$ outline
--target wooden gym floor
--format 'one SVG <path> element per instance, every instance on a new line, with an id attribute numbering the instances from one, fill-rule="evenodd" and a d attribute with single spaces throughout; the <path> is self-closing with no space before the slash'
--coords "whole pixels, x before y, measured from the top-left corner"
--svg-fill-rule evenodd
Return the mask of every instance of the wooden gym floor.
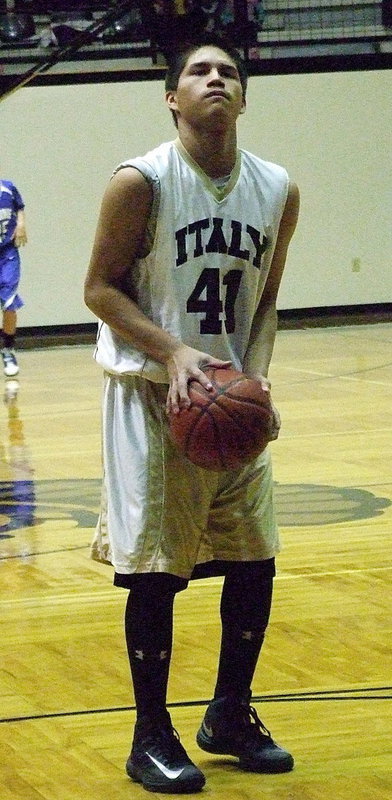
<path id="1" fill-rule="evenodd" d="M 239 772 L 232 759 L 210 757 L 196 748 L 194 737 L 213 687 L 219 642 L 219 579 L 195 582 L 176 599 L 175 642 L 169 696 L 173 720 L 190 755 L 207 775 L 207 785 L 201 796 L 225 800 L 385 800 L 392 797 L 391 708 L 391 566 L 392 470 L 392 323 L 381 324 L 279 331 L 271 374 L 275 398 L 284 419 L 280 438 L 273 446 L 277 504 L 284 547 L 279 558 L 271 623 L 253 685 L 254 706 L 276 739 L 294 752 L 296 769 L 288 775 L 262 776 Z M 129 751 L 134 712 L 123 633 L 124 592 L 112 586 L 112 570 L 89 560 L 89 547 L 99 502 L 100 472 L 100 371 L 92 359 L 92 348 L 86 344 L 20 351 L 19 387 L 4 381 L 4 401 L 0 406 L 0 565 L 1 598 L 0 729 L 0 800 L 141 800 L 147 793 L 125 776 L 124 763 Z"/>

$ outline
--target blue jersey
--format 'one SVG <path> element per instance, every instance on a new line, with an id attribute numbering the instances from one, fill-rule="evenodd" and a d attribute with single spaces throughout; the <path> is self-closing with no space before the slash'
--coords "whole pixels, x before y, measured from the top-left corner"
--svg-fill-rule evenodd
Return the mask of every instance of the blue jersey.
<path id="1" fill-rule="evenodd" d="M 13 238 L 17 222 L 17 211 L 24 209 L 24 203 L 19 192 L 13 183 L 7 180 L 0 180 L 0 252 L 13 245 Z"/>

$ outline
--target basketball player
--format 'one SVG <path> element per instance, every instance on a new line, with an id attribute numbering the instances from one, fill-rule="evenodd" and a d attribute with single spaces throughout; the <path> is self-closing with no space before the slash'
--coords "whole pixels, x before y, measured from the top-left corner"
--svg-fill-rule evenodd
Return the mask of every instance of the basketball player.
<path id="1" fill-rule="evenodd" d="M 19 369 L 14 349 L 17 321 L 17 310 L 24 304 L 17 292 L 20 276 L 20 264 L 19 247 L 26 244 L 27 240 L 25 221 L 24 203 L 18 189 L 10 180 L 0 180 L 0 300 L 2 311 L 2 332 L 3 346 L 1 353 L 3 360 L 5 377 L 12 377 L 19 373 Z"/>
<path id="2" fill-rule="evenodd" d="M 246 73 L 237 52 L 218 41 L 203 41 L 175 57 L 166 74 L 166 102 L 178 129 L 177 139 L 118 166 L 104 196 L 85 288 L 86 303 L 100 320 L 96 358 L 104 370 L 103 413 L 104 480 L 102 506 L 93 547 L 93 557 L 114 565 L 114 583 L 129 590 L 125 618 L 125 630 L 137 712 L 132 748 L 126 767 L 129 776 L 151 791 L 183 793 L 201 790 L 206 778 L 184 751 L 165 706 L 172 642 L 173 604 L 176 592 L 185 589 L 190 579 L 224 574 L 221 602 L 222 639 L 214 694 L 196 738 L 200 747 L 210 753 L 236 756 L 240 768 L 263 774 L 292 770 L 293 756 L 276 744 L 250 704 L 251 684 L 269 618 L 276 555 L 279 546 L 273 507 L 270 457 L 267 451 L 243 469 L 213 474 L 191 464 L 176 451 L 169 438 L 166 412 L 189 406 L 188 385 L 190 378 L 210 387 L 202 368 L 234 365 L 269 387 L 267 376 L 277 327 L 276 297 L 298 211 L 298 192 L 284 169 L 237 148 L 236 122 L 245 109 Z M 279 419 L 277 411 L 274 438 L 278 435 Z"/>

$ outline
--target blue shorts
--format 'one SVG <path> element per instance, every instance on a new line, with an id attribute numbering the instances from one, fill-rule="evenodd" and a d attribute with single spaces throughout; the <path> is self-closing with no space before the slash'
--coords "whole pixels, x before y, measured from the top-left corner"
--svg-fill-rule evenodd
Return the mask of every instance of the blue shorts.
<path id="1" fill-rule="evenodd" d="M 7 249 L 6 253 L 0 253 L 0 304 L 2 311 L 16 311 L 24 305 L 23 301 L 17 293 L 18 286 L 20 278 L 20 258 L 18 250 L 15 246 Z"/>

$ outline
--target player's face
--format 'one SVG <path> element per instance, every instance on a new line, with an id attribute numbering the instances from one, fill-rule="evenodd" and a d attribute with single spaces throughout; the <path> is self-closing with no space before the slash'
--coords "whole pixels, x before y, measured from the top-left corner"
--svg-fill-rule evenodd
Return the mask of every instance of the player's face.
<path id="1" fill-rule="evenodd" d="M 177 117 L 185 119 L 193 125 L 209 119 L 220 120 L 227 123 L 231 121 L 235 122 L 239 114 L 245 110 L 245 105 L 240 78 L 237 67 L 228 54 L 214 46 L 206 46 L 197 50 L 190 55 L 179 78 L 177 89 L 167 93 L 166 98 L 170 109 L 177 112 Z"/>

